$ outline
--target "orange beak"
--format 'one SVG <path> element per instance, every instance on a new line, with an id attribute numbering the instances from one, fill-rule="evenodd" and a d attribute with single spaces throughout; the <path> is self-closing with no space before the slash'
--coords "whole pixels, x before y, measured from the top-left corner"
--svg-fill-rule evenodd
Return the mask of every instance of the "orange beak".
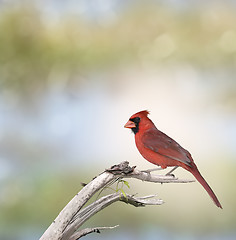
<path id="1" fill-rule="evenodd" d="M 126 128 L 131 128 L 129 129 L 134 128 L 136 127 L 135 123 L 129 120 L 124 126 Z"/>

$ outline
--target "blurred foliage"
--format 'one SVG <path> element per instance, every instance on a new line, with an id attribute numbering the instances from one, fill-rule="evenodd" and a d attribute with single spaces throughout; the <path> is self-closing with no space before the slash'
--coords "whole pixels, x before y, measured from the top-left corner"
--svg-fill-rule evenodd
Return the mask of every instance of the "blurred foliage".
<path id="1" fill-rule="evenodd" d="M 58 211 L 62 209 L 81 188 L 79 182 L 80 180 L 84 180 L 85 182 L 90 181 L 89 176 L 85 176 L 85 174 L 71 171 L 69 175 L 66 170 L 64 173 L 55 171 L 48 171 L 44 170 L 43 172 L 32 172 L 30 177 L 28 172 L 25 176 L 21 174 L 13 177 L 2 186 L 2 194 L 0 200 L 0 213 L 1 211 L 0 220 L 0 232 L 4 232 L 4 229 L 8 229 L 9 226 L 19 229 L 27 224 L 33 226 L 42 226 L 42 228 L 46 228 L 50 220 L 51 222 L 58 213 Z"/>
<path id="2" fill-rule="evenodd" d="M 164 200 L 165 204 L 161 206 L 154 206 L 142 208 L 135 208 L 129 205 L 122 203 L 116 203 L 110 207 L 105 209 L 88 221 L 85 226 L 96 226 L 102 223 L 104 225 L 111 225 L 120 224 L 122 227 L 129 226 L 129 228 L 138 228 L 137 226 L 153 225 L 161 227 L 167 227 L 172 231 L 184 231 L 186 230 L 199 233 L 208 232 L 225 231 L 234 230 L 236 217 L 233 211 L 235 202 L 235 188 L 231 185 L 236 181 L 235 173 L 236 167 L 234 164 L 216 169 L 213 175 L 222 176 L 226 174 L 231 174 L 229 178 L 219 179 L 215 179 L 214 186 L 232 186 L 231 191 L 227 189 L 221 189 L 220 199 L 223 205 L 223 210 L 218 209 L 214 206 L 209 197 L 198 183 L 184 184 L 162 184 L 145 183 L 135 180 L 129 180 L 130 189 L 125 187 L 124 192 L 134 194 L 138 192 L 140 196 L 149 195 L 158 192 L 158 197 Z M 31 182 L 25 180 L 24 176 L 16 176 L 1 189 L 8 189 L 7 199 L 1 198 L 0 211 L 0 232 L 8 231 L 9 226 L 16 230 L 26 226 L 41 226 L 42 231 L 48 226 L 58 213 L 72 198 L 82 187 L 78 185 L 80 181 L 88 183 L 92 177 L 98 175 L 88 170 L 82 172 L 74 171 L 70 171 L 70 174 L 57 172 L 32 173 Z M 114 193 L 115 190 L 105 189 L 100 197 L 105 194 Z M 98 195 L 97 193 L 91 200 L 95 201 Z M 178 177 L 183 177 L 180 175 L 186 172 L 178 173 Z M 211 173 L 209 173 L 207 178 L 211 178 Z M 116 189 L 116 182 L 112 187 Z M 172 217 L 168 214 L 174 213 Z M 191 214 L 188 212 L 191 208 Z M 202 217 L 203 212 L 205 217 Z M 199 208 L 201 210 L 199 215 Z"/>
<path id="3" fill-rule="evenodd" d="M 75 77 L 79 83 L 79 75 L 87 72 L 105 68 L 124 67 L 128 65 L 139 64 L 143 66 L 155 66 L 163 64 L 180 64 L 186 62 L 197 67 L 209 68 L 216 68 L 220 67 L 235 68 L 236 62 L 236 20 L 235 9 L 218 3 L 206 5 L 202 8 L 185 11 L 180 11 L 163 5 L 153 4 L 140 4 L 133 5 L 121 13 L 116 19 L 109 23 L 87 21 L 80 16 L 62 16 L 59 21 L 50 24 L 50 20 L 46 21 L 39 9 L 32 5 L 23 5 L 3 11 L 0 17 L 0 80 L 1 88 L 10 88 L 19 93 L 36 95 L 47 88 L 56 81 L 61 81 L 65 74 L 67 79 L 66 86 L 72 84 Z"/>
<path id="4" fill-rule="evenodd" d="M 180 66 L 186 63 L 202 70 L 208 69 L 215 71 L 213 77 L 217 74 L 217 69 L 226 69 L 233 77 L 228 77 L 222 94 L 224 103 L 232 105 L 235 113 L 236 99 L 235 91 L 236 83 L 234 78 L 236 63 L 236 20 L 235 9 L 221 3 L 211 4 L 204 3 L 204 7 L 185 10 L 180 10 L 163 5 L 139 3 L 130 5 L 110 22 L 98 21 L 90 21 L 78 15 L 63 15 L 59 20 L 54 22 L 44 16 L 40 9 L 33 5 L 19 5 L 13 8 L 2 10 L 0 17 L 0 78 L 1 94 L 12 92 L 13 96 L 18 95 L 27 99 L 36 99 L 58 84 L 62 84 L 65 89 L 79 87 L 85 74 L 111 71 L 115 68 L 126 68 L 134 66 L 145 68 L 154 68 L 163 67 Z M 97 174 L 85 169 L 80 173 L 69 171 L 64 174 L 44 169 L 32 169 L 36 162 L 45 161 L 42 156 L 47 151 L 46 147 L 30 140 L 25 144 L 14 131 L 6 145 L 2 144 L 1 150 L 8 148 L 10 153 L 16 154 L 16 158 L 25 163 L 28 168 L 26 173 L 21 171 L 19 167 L 17 176 L 13 176 L 6 182 L 1 182 L 0 209 L 0 231 L 7 231 L 11 228 L 20 228 L 27 225 L 41 226 L 42 232 L 58 213 L 75 194 L 78 190 L 78 181 L 87 181 Z M 223 179 L 216 179 L 215 186 L 228 186 L 233 190 L 221 189 L 220 200 L 223 195 L 224 215 L 215 210 L 215 205 L 210 208 L 205 203 L 195 208 L 191 207 L 197 202 L 194 196 L 186 198 L 186 189 L 192 186 L 184 186 L 183 194 L 178 193 L 186 202 L 177 208 L 175 204 L 171 205 L 176 200 L 176 196 L 171 195 L 170 186 L 164 185 L 165 194 L 161 194 L 162 189 L 159 185 L 157 190 L 168 205 L 158 208 L 135 209 L 120 203 L 119 208 L 106 209 L 93 218 L 89 223 L 95 226 L 102 222 L 104 225 L 129 224 L 129 227 L 152 223 L 167 226 L 180 228 L 185 227 L 204 230 L 215 229 L 220 226 L 222 230 L 234 229 L 236 220 L 234 212 L 235 198 L 236 194 L 233 185 L 235 181 L 235 164 L 213 172 L 218 176 L 223 175 Z M 131 186 L 131 193 L 139 192 L 140 194 L 148 190 L 148 194 L 155 192 L 156 184 L 152 189 L 145 186 L 140 191 L 140 186 L 136 183 Z M 21 149 L 26 150 L 28 145 L 33 157 L 20 157 Z M 166 209 L 175 213 L 173 218 L 168 216 Z M 203 219 L 199 212 L 199 208 L 208 218 Z M 34 163 L 26 162 L 32 158 Z M 191 209 L 191 214 L 187 213 L 187 209 Z M 17 149 L 15 142 L 20 143 Z M 26 133 L 22 131 L 24 138 Z M 186 213 L 189 217 L 185 218 Z M 203 190 L 199 188 L 202 194 Z"/>

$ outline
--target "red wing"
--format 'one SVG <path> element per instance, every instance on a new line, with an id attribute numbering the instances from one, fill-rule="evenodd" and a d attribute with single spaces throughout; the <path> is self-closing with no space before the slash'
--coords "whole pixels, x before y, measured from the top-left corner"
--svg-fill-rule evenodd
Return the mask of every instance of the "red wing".
<path id="1" fill-rule="evenodd" d="M 150 149 L 155 152 L 166 157 L 179 161 L 191 167 L 192 158 L 191 157 L 190 153 L 179 145 L 178 143 L 162 132 L 155 128 L 155 129 L 152 128 L 144 133 L 141 139 L 145 147 Z"/>

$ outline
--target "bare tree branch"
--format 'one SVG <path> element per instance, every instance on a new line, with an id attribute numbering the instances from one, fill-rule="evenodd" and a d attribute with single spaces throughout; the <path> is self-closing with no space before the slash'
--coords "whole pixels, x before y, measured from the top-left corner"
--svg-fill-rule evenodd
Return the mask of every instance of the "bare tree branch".
<path id="1" fill-rule="evenodd" d="M 71 238 L 75 233 L 82 224 L 95 214 L 103 209 L 108 206 L 117 201 L 122 201 L 137 207 L 149 205 L 159 205 L 163 203 L 163 201 L 159 199 L 153 199 L 154 195 L 143 197 L 136 197 L 132 195 L 125 194 L 124 192 L 111 194 L 100 198 L 86 207 L 83 207 L 93 195 L 97 192 L 113 182 L 118 179 L 127 178 L 135 178 L 144 181 L 152 182 L 157 183 L 185 183 L 194 182 L 191 180 L 185 180 L 170 176 L 157 175 L 151 174 L 149 170 L 148 172 L 138 170 L 134 167 L 130 167 L 128 162 L 122 162 L 122 163 L 115 165 L 110 168 L 106 170 L 87 184 L 83 184 L 84 186 L 80 192 L 69 202 L 41 237 L 40 240 L 67 240 Z M 83 230 L 77 231 L 79 232 Z"/>
<path id="2" fill-rule="evenodd" d="M 76 240 L 82 237 L 87 235 L 88 234 L 95 232 L 96 233 L 100 233 L 101 230 L 113 229 L 119 226 L 120 225 L 115 225 L 117 226 L 109 227 L 103 227 L 87 228 L 83 229 L 77 232 L 71 236 L 69 240 Z"/>
<path id="3" fill-rule="evenodd" d="M 143 207 L 147 205 L 159 205 L 163 204 L 163 201 L 159 199 L 150 199 L 157 196 L 153 195 L 144 197 L 136 197 L 132 195 L 127 194 L 126 196 L 120 193 L 115 193 L 102 197 L 88 206 L 83 209 L 76 215 L 75 215 L 68 226 L 68 232 L 66 229 L 65 231 L 62 239 L 67 239 L 71 232 L 75 232 L 81 225 L 98 212 L 115 202 L 120 201 L 124 202 L 125 203 L 130 204 L 136 207 Z"/>
<path id="4" fill-rule="evenodd" d="M 168 175 L 154 175 L 144 171 L 140 171 L 136 169 L 134 169 L 134 171 L 126 176 L 126 178 L 130 177 L 131 178 L 135 178 L 144 181 L 158 183 L 188 183 L 193 182 L 196 180 L 179 179 L 175 177 Z"/>
<path id="5" fill-rule="evenodd" d="M 104 172 L 89 183 L 73 198 L 59 214 L 39 240 L 58 240 L 62 239 L 65 230 L 69 224 L 71 220 L 80 210 L 86 203 L 97 191 L 103 187 L 108 183 L 116 178 L 116 176 L 110 173 L 106 172 Z"/>

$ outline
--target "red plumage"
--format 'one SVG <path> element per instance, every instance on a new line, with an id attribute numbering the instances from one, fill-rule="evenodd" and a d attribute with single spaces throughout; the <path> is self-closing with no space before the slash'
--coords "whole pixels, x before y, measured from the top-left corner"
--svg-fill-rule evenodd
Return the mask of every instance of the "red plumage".
<path id="1" fill-rule="evenodd" d="M 162 132 L 157 129 L 152 121 L 148 117 L 149 111 L 141 111 L 131 116 L 129 120 L 125 125 L 126 128 L 130 128 L 135 134 L 135 142 L 138 149 L 141 154 L 145 159 L 154 164 L 162 167 L 163 169 L 167 167 L 174 166 L 179 166 L 183 168 L 192 173 L 199 183 L 203 186 L 210 196 L 217 207 L 223 208 L 222 207 L 219 201 L 211 188 L 202 176 L 198 170 L 195 164 L 191 155 L 187 150 L 182 147 L 174 140 Z"/>

